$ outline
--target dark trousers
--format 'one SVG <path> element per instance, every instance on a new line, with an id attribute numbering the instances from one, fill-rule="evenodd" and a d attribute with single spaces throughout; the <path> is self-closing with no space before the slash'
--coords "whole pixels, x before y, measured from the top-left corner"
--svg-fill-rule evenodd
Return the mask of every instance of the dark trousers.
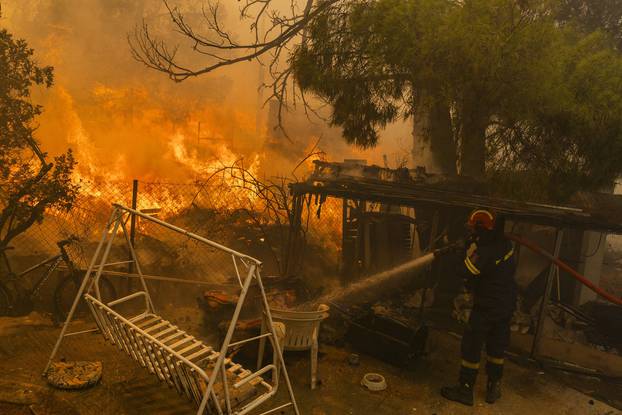
<path id="1" fill-rule="evenodd" d="M 494 381 L 500 380 L 502 376 L 505 351 L 509 344 L 510 338 L 510 325 L 512 313 L 501 313 L 501 317 L 496 313 L 491 313 L 484 310 L 473 309 L 468 324 L 463 336 L 461 346 L 462 363 L 460 373 L 460 383 L 474 384 L 478 373 L 482 347 L 486 345 L 487 362 L 486 369 L 489 380 Z"/>

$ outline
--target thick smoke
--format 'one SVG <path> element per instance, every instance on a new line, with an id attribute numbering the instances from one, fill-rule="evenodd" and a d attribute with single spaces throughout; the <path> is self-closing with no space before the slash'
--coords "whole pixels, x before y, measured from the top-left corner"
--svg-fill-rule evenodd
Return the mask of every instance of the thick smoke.
<path id="1" fill-rule="evenodd" d="M 410 127 L 404 125 L 392 126 L 385 133 L 379 147 L 370 151 L 361 151 L 348 147 L 339 136 L 339 130 L 329 128 L 318 121 L 314 124 L 299 116 L 291 117 L 289 134 L 294 144 L 272 132 L 266 119 L 270 110 L 258 107 L 259 66 L 254 61 L 176 84 L 163 74 L 147 69 L 131 57 L 127 36 L 143 19 L 165 39 L 178 41 L 161 0 L 3 0 L 1 25 L 25 40 L 35 49 L 38 63 L 55 66 L 55 84 L 52 90 L 36 90 L 32 98 L 46 108 L 39 120 L 38 139 L 51 155 L 72 147 L 79 161 L 78 174 L 84 178 L 103 177 L 114 180 L 130 179 L 184 181 L 195 179 L 211 169 L 244 158 L 245 164 L 255 166 L 267 174 L 286 174 L 319 137 L 329 159 L 358 158 L 383 165 L 383 154 L 387 154 L 391 168 L 408 156 L 411 144 Z M 237 0 L 222 2 L 231 27 L 240 27 L 241 37 L 249 27 L 237 24 Z M 203 0 L 176 2 L 191 18 L 198 18 Z M 288 146 L 298 151 L 284 151 Z M 283 171 L 274 170 L 277 164 Z"/>

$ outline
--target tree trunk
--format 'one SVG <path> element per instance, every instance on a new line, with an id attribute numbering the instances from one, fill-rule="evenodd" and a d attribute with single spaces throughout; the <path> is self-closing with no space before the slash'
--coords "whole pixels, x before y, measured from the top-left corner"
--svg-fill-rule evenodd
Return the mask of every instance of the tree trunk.
<path id="1" fill-rule="evenodd" d="M 456 174 L 456 157 L 457 151 L 451 127 L 451 119 L 447 103 L 434 101 L 428 102 L 418 98 L 415 110 L 415 114 L 413 118 L 413 142 L 412 157 L 415 165 L 424 165 L 428 171 L 444 174 Z"/>
<path id="2" fill-rule="evenodd" d="M 488 123 L 488 118 L 479 114 L 469 114 L 467 110 L 466 115 L 463 111 L 463 116 L 461 128 L 460 163 L 460 174 L 465 176 L 476 177 L 482 177 L 485 171 L 485 158 L 486 154 L 485 141 L 485 134 Z"/>
<path id="3" fill-rule="evenodd" d="M 429 121 L 431 148 L 432 155 L 440 169 L 441 173 L 454 175 L 457 174 L 456 162 L 457 156 L 457 150 L 455 141 L 453 135 L 449 106 L 443 102 L 436 102 L 431 105 L 429 113 Z"/>

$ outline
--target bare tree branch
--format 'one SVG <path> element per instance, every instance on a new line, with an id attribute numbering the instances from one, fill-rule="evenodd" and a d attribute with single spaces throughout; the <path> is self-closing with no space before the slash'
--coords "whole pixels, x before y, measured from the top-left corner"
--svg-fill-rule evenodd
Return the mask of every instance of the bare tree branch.
<path id="1" fill-rule="evenodd" d="M 219 0 L 205 0 L 201 9 L 202 26 L 189 21 L 184 13 L 169 0 L 162 0 L 174 27 L 174 31 L 180 36 L 181 43 L 174 43 L 169 40 L 163 40 L 156 36 L 149 25 L 144 20 L 128 37 L 132 56 L 147 67 L 166 74 L 173 81 L 180 82 L 192 77 L 197 77 L 242 62 L 255 60 L 261 64 L 267 66 L 270 76 L 261 87 L 269 90 L 270 94 L 264 103 L 271 100 L 277 100 L 279 104 L 278 115 L 278 128 L 282 131 L 286 138 L 290 139 L 283 126 L 284 111 L 288 109 L 288 102 L 294 104 L 299 97 L 307 115 L 319 116 L 318 112 L 311 107 L 302 90 L 294 85 L 289 59 L 290 53 L 294 47 L 304 41 L 304 30 L 315 19 L 323 13 L 333 12 L 339 4 L 350 0 L 307 0 L 299 7 L 296 0 L 289 0 L 286 10 L 278 8 L 276 0 L 240 0 L 238 16 L 240 24 L 236 29 L 246 24 L 253 38 L 251 42 L 239 40 L 235 32 L 224 27 L 223 7 Z M 200 55 L 199 64 L 192 54 Z"/>

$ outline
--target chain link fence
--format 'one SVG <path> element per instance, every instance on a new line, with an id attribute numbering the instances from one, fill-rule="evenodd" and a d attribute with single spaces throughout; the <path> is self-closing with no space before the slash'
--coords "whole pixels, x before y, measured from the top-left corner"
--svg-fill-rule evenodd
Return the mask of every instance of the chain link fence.
<path id="1" fill-rule="evenodd" d="M 299 273 L 306 276 L 324 276 L 323 282 L 341 272 L 342 266 L 342 237 L 343 203 L 342 199 L 328 197 L 322 201 L 312 195 L 307 195 L 304 202 L 301 217 L 303 246 L 300 252 Z"/>
<path id="2" fill-rule="evenodd" d="M 263 275 L 278 275 L 283 273 L 283 263 L 289 240 L 290 201 L 286 182 L 278 184 L 277 190 L 281 191 L 279 203 L 268 203 L 265 198 L 274 197 L 275 187 L 270 195 L 256 189 L 254 184 L 247 179 L 223 170 L 212 175 L 208 180 L 184 183 L 136 181 L 119 182 L 109 181 L 80 181 L 80 194 L 69 212 L 48 210 L 43 220 L 13 240 L 10 257 L 14 270 L 18 272 L 45 258 L 58 253 L 57 241 L 73 237 L 79 241 L 68 248 L 71 258 L 79 268 L 85 269 L 100 239 L 102 230 L 112 211 L 112 202 L 131 207 L 134 202 L 138 210 L 261 260 L 264 264 Z M 225 279 L 222 269 L 231 269 L 231 257 L 214 257 L 213 253 L 198 250 L 194 243 L 185 238 L 174 235 L 138 217 L 133 236 L 139 257 L 147 265 L 142 272 L 158 274 L 181 274 L 185 277 L 216 282 Z M 321 203 L 309 196 L 302 213 L 302 233 L 305 245 L 296 272 L 305 277 L 321 273 L 334 275 L 338 272 L 341 246 L 341 199 L 329 199 Z M 115 243 L 116 249 L 122 251 L 123 236 L 120 234 Z M 129 253 L 125 251 L 116 254 L 120 258 L 128 259 Z M 115 268 L 120 271 L 128 271 L 127 266 Z"/>

